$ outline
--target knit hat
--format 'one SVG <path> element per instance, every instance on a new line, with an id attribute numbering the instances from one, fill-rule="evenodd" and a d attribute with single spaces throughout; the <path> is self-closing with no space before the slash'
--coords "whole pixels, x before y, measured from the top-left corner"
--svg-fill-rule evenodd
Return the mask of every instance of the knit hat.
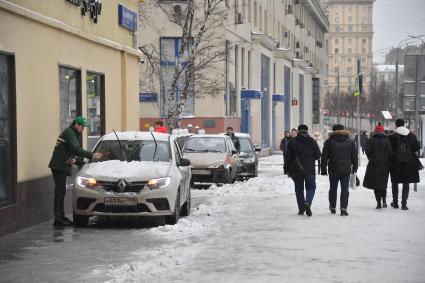
<path id="1" fill-rule="evenodd" d="M 84 126 L 82 127 L 87 127 L 87 120 L 82 116 L 77 116 L 74 120 L 73 122 L 77 124 Z"/>
<path id="2" fill-rule="evenodd" d="M 384 128 L 382 125 L 378 125 L 376 126 L 374 131 L 377 132 L 384 132 L 385 129 Z"/>

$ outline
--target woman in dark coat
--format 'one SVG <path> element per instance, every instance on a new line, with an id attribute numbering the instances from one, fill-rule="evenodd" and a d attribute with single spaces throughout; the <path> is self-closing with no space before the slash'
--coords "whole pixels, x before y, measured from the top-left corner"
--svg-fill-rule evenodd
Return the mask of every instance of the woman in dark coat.
<path id="1" fill-rule="evenodd" d="M 363 186 L 369 189 L 373 189 L 377 203 L 376 209 L 380 209 L 382 206 L 385 208 L 387 207 L 386 198 L 387 187 L 391 163 L 393 152 L 391 144 L 387 136 L 384 132 L 384 126 L 378 125 L 375 129 L 374 133 L 368 142 L 366 149 L 366 154 L 369 160 L 366 171 L 363 183 Z M 381 201 L 382 199 L 382 205 L 381 207 Z"/>

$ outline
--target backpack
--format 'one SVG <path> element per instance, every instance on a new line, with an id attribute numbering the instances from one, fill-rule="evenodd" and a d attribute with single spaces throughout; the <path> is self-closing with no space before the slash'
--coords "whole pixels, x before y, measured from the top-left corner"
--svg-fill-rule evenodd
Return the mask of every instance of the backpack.
<path id="1" fill-rule="evenodd" d="M 397 134 L 397 146 L 395 156 L 395 161 L 401 163 L 406 163 L 412 161 L 412 152 L 406 136 L 401 136 Z"/>

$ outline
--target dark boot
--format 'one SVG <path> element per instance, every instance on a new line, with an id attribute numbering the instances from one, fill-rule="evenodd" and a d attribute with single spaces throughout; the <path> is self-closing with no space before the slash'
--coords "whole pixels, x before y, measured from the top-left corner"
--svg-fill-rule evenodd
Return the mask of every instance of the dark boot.
<path id="1" fill-rule="evenodd" d="M 347 211 L 345 210 L 341 210 L 341 216 L 348 216 L 349 215 Z"/>
<path id="2" fill-rule="evenodd" d="M 304 206 L 307 216 L 312 216 L 312 212 L 310 207 L 308 203 L 306 202 L 305 201 Z"/>
<path id="3" fill-rule="evenodd" d="M 382 205 L 381 207 L 381 201 L 379 200 L 378 199 L 376 209 L 381 209 Z"/>
<path id="4" fill-rule="evenodd" d="M 383 198 L 383 202 L 382 206 L 383 208 L 387 208 L 386 198 L 384 196 Z"/>
<path id="5" fill-rule="evenodd" d="M 331 213 L 334 214 L 336 214 L 336 209 L 334 208 L 329 208 Z"/>
<path id="6" fill-rule="evenodd" d="M 398 203 L 396 202 L 391 202 L 390 206 L 391 204 L 391 208 L 392 207 L 396 209 L 400 208 L 399 207 Z"/>
<path id="7" fill-rule="evenodd" d="M 407 207 L 407 203 L 403 202 L 401 208 L 401 210 L 407 210 L 410 208 Z"/>

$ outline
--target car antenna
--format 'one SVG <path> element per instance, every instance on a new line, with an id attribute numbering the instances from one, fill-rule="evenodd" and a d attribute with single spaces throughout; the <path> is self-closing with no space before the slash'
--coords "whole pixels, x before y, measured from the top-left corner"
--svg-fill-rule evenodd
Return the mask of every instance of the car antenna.
<path id="1" fill-rule="evenodd" d="M 154 136 L 153 132 L 150 132 L 153 138 L 155 144 L 155 148 L 153 158 L 152 160 L 154 161 L 155 156 L 157 151 L 157 142 L 155 137 Z"/>
<path id="2" fill-rule="evenodd" d="M 126 161 L 128 162 L 124 151 L 122 147 L 122 146 L 121 142 L 115 130 L 113 128 L 113 131 L 117 139 L 119 144 L 120 150 L 125 160 Z"/>

